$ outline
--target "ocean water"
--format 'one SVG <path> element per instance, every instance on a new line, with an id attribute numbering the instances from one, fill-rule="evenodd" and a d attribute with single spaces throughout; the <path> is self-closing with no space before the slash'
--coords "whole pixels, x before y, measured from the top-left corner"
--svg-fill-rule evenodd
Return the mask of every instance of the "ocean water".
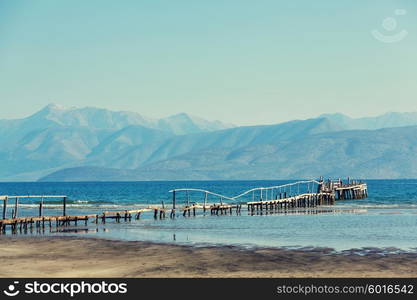
<path id="1" fill-rule="evenodd" d="M 91 223 L 87 226 L 67 227 L 63 230 L 48 229 L 44 232 L 33 232 L 28 234 L 37 235 L 81 235 L 87 237 L 99 237 L 113 239 L 132 240 L 199 245 L 238 245 L 246 247 L 282 247 L 295 248 L 326 247 L 333 248 L 338 251 L 372 247 L 413 251 L 417 250 L 417 180 L 367 180 L 369 196 L 367 199 L 338 201 L 333 205 L 311 210 L 307 213 L 296 212 L 287 214 L 249 215 L 244 206 L 240 215 L 213 216 L 199 212 L 196 217 L 184 217 L 179 212 L 175 219 L 154 220 L 152 212 L 143 214 L 140 220 L 117 223 L 109 221 L 104 225 Z M 177 181 L 173 182 L 102 182 L 78 183 L 0 183 L 0 195 L 68 195 L 67 215 L 94 214 L 112 210 L 134 209 L 152 204 L 160 205 L 162 201 L 169 207 L 172 200 L 172 194 L 168 191 L 175 188 L 202 188 L 225 195 L 233 196 L 251 188 L 281 185 L 292 181 Z M 38 213 L 38 204 L 39 200 L 20 198 L 19 216 L 35 215 Z M 61 199 L 46 199 L 44 210 L 44 215 L 60 215 L 62 211 Z M 179 206 L 187 201 L 203 203 L 203 195 L 198 193 L 178 193 L 176 202 Z M 14 205 L 14 199 L 9 199 L 8 212 L 9 217 Z M 209 198 L 209 202 L 219 202 L 219 199 Z"/>

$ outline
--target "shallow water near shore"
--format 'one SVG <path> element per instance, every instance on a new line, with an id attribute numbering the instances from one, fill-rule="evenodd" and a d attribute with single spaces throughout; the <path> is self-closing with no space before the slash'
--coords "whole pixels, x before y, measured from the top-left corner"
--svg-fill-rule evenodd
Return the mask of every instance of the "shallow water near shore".
<path id="1" fill-rule="evenodd" d="M 105 224 L 61 228 L 57 232 L 54 226 L 51 233 L 48 227 L 44 233 L 33 232 L 27 235 L 81 235 L 87 237 L 100 237 L 111 239 L 174 243 L 190 245 L 235 245 L 247 247 L 286 247 L 290 248 L 323 247 L 333 248 L 338 251 L 366 248 L 390 248 L 392 252 L 400 249 L 414 252 L 417 245 L 417 180 L 368 180 L 369 195 L 368 199 L 338 201 L 332 206 L 322 206 L 316 209 L 302 210 L 287 214 L 277 213 L 250 216 L 244 208 L 240 215 L 212 216 L 198 212 L 196 217 L 185 218 L 180 214 L 174 219 L 154 220 L 152 212 L 143 214 L 139 221 L 115 223 L 111 220 Z M 226 195 L 234 196 L 252 187 L 280 185 L 293 181 L 180 181 L 176 182 L 108 182 L 86 183 L 0 183 L 0 195 L 43 195 L 52 194 L 67 195 L 69 199 L 67 209 L 68 215 L 94 214 L 112 210 L 132 209 L 152 204 L 171 204 L 170 189 L 186 187 L 206 189 Z M 38 210 L 37 200 L 21 198 L 19 216 L 36 215 Z M 45 204 L 45 215 L 60 215 L 62 208 L 59 201 L 47 200 Z M 203 195 L 195 193 L 188 195 L 190 201 L 203 202 Z M 187 195 L 179 195 L 177 201 L 178 205 L 187 202 Z M 13 199 L 9 199 L 8 215 L 13 208 Z M 209 199 L 211 203 L 219 199 Z"/>

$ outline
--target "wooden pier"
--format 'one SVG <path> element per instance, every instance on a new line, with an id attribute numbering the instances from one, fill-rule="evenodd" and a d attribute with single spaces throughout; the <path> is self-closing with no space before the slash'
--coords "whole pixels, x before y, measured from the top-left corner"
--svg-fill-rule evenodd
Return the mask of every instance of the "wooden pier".
<path id="1" fill-rule="evenodd" d="M 32 230 L 34 228 L 38 229 L 48 227 L 52 228 L 53 224 L 55 227 L 66 226 L 70 226 L 71 223 L 75 225 L 83 221 L 87 225 L 89 219 L 94 219 L 97 215 L 67 216 L 67 196 L 61 195 L 22 195 L 18 196 L 0 196 L 0 201 L 3 201 L 2 218 L 0 221 L 0 233 L 4 233 L 8 225 L 11 228 L 12 232 Z M 20 199 L 39 199 L 38 208 L 38 216 L 19 217 Z M 58 216 L 44 216 L 44 199 L 57 199 L 62 199 L 62 215 Z M 9 201 L 11 201 L 14 200 L 11 206 L 11 217 L 7 218 L 8 207 Z"/>
<path id="2" fill-rule="evenodd" d="M 334 205 L 336 201 L 340 200 L 355 199 L 362 199 L 368 197 L 367 184 L 360 181 L 351 181 L 349 178 L 346 183 L 339 179 L 335 181 L 330 180 L 324 181 L 322 178 L 318 181 L 314 180 L 300 181 L 279 186 L 265 187 L 260 187 L 252 189 L 233 197 L 223 195 L 206 190 L 190 188 L 175 189 L 170 191 L 172 194 L 172 204 L 173 210 L 171 215 L 175 215 L 175 206 L 177 201 L 178 193 L 186 193 L 187 197 L 187 202 L 186 207 L 182 208 L 183 216 L 191 216 L 191 210 L 196 216 L 196 210 L 210 211 L 212 215 L 216 215 L 231 214 L 234 209 L 240 215 L 242 206 L 246 204 L 248 213 L 251 215 L 266 212 L 285 212 L 296 209 L 305 208 L 313 208 L 326 205 Z M 204 194 L 203 204 L 197 203 L 190 204 L 189 195 L 192 191 Z M 220 203 L 216 204 L 207 204 L 209 196 L 217 198 Z M 247 201 L 247 196 L 251 196 L 251 201 Z"/>
<path id="3" fill-rule="evenodd" d="M 6 227 L 8 224 L 13 232 L 20 231 L 20 232 L 35 228 L 43 228 L 47 227 L 52 228 L 54 222 L 56 227 L 65 226 L 69 226 L 72 221 L 75 226 L 80 221 L 84 221 L 85 225 L 87 225 L 89 219 L 96 218 L 96 215 L 87 215 L 83 216 L 52 216 L 36 217 L 16 218 L 0 220 L 0 232 L 6 232 Z"/>
<path id="4" fill-rule="evenodd" d="M 100 223 L 105 224 L 107 220 L 115 220 L 117 224 L 122 220 L 129 222 L 133 220 L 139 220 L 143 213 L 152 212 L 155 219 L 165 219 L 168 213 L 170 218 L 177 217 L 177 202 L 184 204 L 178 210 L 185 217 L 196 216 L 199 210 L 216 216 L 223 215 L 241 214 L 242 207 L 246 207 L 248 215 L 279 213 L 316 213 L 320 211 L 325 212 L 329 210 L 316 209 L 321 206 L 325 208 L 340 200 L 361 199 L 368 197 L 368 192 L 366 182 L 348 180 L 344 182 L 340 179 L 335 181 L 321 179 L 317 180 L 300 181 L 279 186 L 259 187 L 251 189 L 233 197 L 223 195 L 206 190 L 187 188 L 171 190 L 172 196 L 172 204 L 168 208 L 163 201 L 158 205 L 152 205 L 133 210 L 107 211 L 97 214 L 67 216 L 67 195 L 50 195 L 0 196 L 0 204 L 3 200 L 2 220 L 0 218 L 0 234 L 6 232 L 6 227 L 10 228 L 12 233 L 24 233 L 35 228 L 42 231 L 44 228 L 77 226 L 79 222 L 87 226 L 89 221 L 98 225 Z M 39 198 L 38 209 L 38 216 L 19 217 L 20 199 Z M 62 199 L 62 216 L 44 216 L 44 199 L 52 199 Z M 189 193 L 199 193 L 203 194 L 202 202 L 191 202 Z M 179 201 L 178 193 L 186 193 L 186 201 Z M 12 200 L 10 217 L 8 219 L 8 205 Z M 217 201 L 213 202 L 214 197 Z"/>

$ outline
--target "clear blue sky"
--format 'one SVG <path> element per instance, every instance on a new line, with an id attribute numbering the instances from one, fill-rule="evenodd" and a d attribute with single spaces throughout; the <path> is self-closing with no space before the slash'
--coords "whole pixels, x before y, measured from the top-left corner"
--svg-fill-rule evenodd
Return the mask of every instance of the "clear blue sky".
<path id="1" fill-rule="evenodd" d="M 117 110 L 129 110 L 153 117 L 160 117 L 180 112 L 241 124 L 275 123 L 288 120 L 312 117 L 323 113 L 342 112 L 352 116 L 374 115 L 390 111 L 417 111 L 417 0 L 352 0 L 348 1 L 274 0 L 213 0 L 207 1 L 187 0 L 122 0 L 66 0 L 0 0 L 0 118 L 25 117 L 51 102 L 71 106 L 94 106 Z M 395 35 L 406 29 L 409 36 L 396 43 L 385 43 L 375 39 L 371 33 L 375 28 L 385 35 Z M 398 28 L 381 26 L 386 17 L 395 17 Z M 395 9 L 406 9 L 406 15 L 395 15 Z"/>

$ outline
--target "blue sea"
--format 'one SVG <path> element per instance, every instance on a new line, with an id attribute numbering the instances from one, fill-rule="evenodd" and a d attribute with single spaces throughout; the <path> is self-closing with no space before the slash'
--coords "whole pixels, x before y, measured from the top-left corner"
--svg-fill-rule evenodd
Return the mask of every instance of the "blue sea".
<path id="1" fill-rule="evenodd" d="M 245 247 L 278 247 L 297 248 L 326 247 L 333 248 L 337 251 L 374 247 L 417 251 L 417 180 L 367 180 L 369 197 L 366 199 L 337 201 L 335 205 L 319 208 L 308 212 L 280 213 L 264 215 L 249 215 L 244 205 L 241 215 L 213 216 L 200 212 L 194 217 L 184 217 L 179 212 L 175 219 L 154 219 L 152 212 L 144 213 L 140 220 L 116 223 L 110 220 L 105 225 L 90 223 L 87 227 L 83 224 L 63 230 L 48 229 L 44 232 L 33 231 L 27 235 L 72 235 L 113 239 L 185 244 L 198 246 L 203 245 L 237 245 Z M 281 185 L 292 181 L 173 181 L 169 182 L 99 182 L 77 183 L 0 183 L 0 195 L 68 195 L 67 215 L 99 214 L 104 211 L 134 209 L 153 204 L 160 205 L 163 201 L 166 206 L 170 207 L 173 195 L 168 191 L 175 188 L 201 188 L 225 195 L 234 196 L 251 188 Z M 37 215 L 39 200 L 20 198 L 19 216 Z M 44 215 L 60 215 L 62 211 L 61 199 L 45 199 Z M 197 193 L 177 194 L 177 205 L 179 206 L 187 201 L 203 203 L 204 195 Z M 10 198 L 8 204 L 8 217 L 14 205 L 14 199 Z M 219 199 L 209 199 L 209 202 L 219 202 Z"/>

